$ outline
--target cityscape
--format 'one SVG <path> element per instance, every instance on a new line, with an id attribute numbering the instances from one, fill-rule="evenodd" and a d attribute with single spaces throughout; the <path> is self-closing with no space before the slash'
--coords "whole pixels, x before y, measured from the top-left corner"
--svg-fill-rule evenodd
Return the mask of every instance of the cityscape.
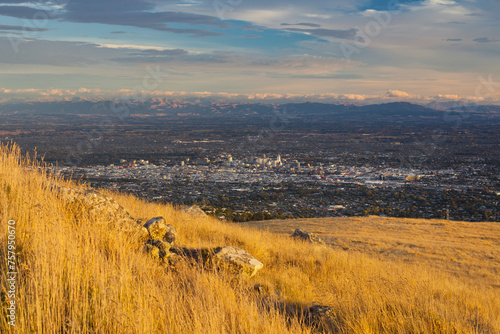
<path id="1" fill-rule="evenodd" d="M 397 168 L 381 165 L 370 167 L 348 166 L 334 163 L 335 158 L 329 163 L 306 164 L 290 157 L 283 158 L 279 155 L 272 157 L 264 155 L 260 157 L 243 157 L 239 159 L 226 155 L 178 161 L 160 161 L 157 165 L 144 160 L 127 161 L 123 159 L 118 163 L 105 166 L 54 168 L 53 172 L 77 179 L 89 181 L 92 186 L 113 189 L 128 192 L 151 201 L 174 203 L 181 205 L 199 205 L 208 213 L 223 219 L 239 221 L 281 218 L 295 218 L 358 215 L 374 215 L 421 218 L 437 218 L 476 221 L 500 221 L 500 191 L 495 189 L 498 182 L 490 178 L 479 168 L 415 169 Z"/>
<path id="2" fill-rule="evenodd" d="M 2 142 L 16 141 L 28 155 L 36 155 L 52 166 L 50 171 L 68 178 L 84 181 L 95 187 L 124 191 L 153 202 L 172 203 L 179 206 L 196 205 L 209 214 L 220 219 L 237 222 L 282 218 L 296 218 L 368 216 L 461 220 L 466 221 L 499 221 L 500 163 L 499 109 L 495 106 L 465 107 L 444 111 L 407 103 L 394 103 L 361 107 L 326 104 L 208 104 L 207 114 L 186 117 L 178 111 L 187 108 L 202 108 L 202 104 L 180 103 L 158 111 L 156 103 L 135 102 L 136 113 L 121 121 L 113 115 L 112 105 L 99 102 L 53 102 L 36 104 L 44 112 L 34 115 L 20 106 L 17 112 L 13 104 L 2 115 L 7 122 L 0 127 Z M 64 107 L 82 111 L 73 115 L 49 112 Z M 112 126 L 103 129 L 102 124 L 111 120 Z M 35 118 L 38 126 L 31 126 Z"/>

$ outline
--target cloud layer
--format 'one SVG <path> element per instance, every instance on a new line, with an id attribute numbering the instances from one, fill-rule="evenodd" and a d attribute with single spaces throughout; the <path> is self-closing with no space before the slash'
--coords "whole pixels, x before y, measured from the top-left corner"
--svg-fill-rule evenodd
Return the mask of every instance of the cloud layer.
<path id="1" fill-rule="evenodd" d="M 495 100 L 500 96 L 500 88 L 492 82 L 480 97 L 476 95 L 477 86 L 483 84 L 480 78 L 492 75 L 493 80 L 500 80 L 498 61 L 500 55 L 499 22 L 500 2 L 488 0 L 410 0 L 390 1 L 370 0 L 338 1 L 316 0 L 307 2 L 283 0 L 228 1 L 224 0 L 174 1 L 144 0 L 6 0 L 0 2 L 0 85 L 27 97 L 40 97 L 40 92 L 61 91 L 78 93 L 79 87 L 84 86 L 92 92 L 127 90 L 140 85 L 149 68 L 159 66 L 168 77 L 158 83 L 155 91 L 227 92 L 231 94 L 277 94 L 281 96 L 330 96 L 341 100 L 364 101 L 370 98 L 419 100 L 474 96 L 478 99 Z"/>
<path id="2" fill-rule="evenodd" d="M 145 87 L 138 87 L 134 89 L 107 90 L 83 88 L 74 89 L 12 89 L 0 88 L 0 103 L 11 103 L 23 101 L 42 102 L 87 100 L 92 101 L 112 100 L 126 102 L 158 98 L 168 100 L 184 100 L 207 99 L 222 102 L 269 103 L 319 102 L 326 103 L 342 103 L 362 105 L 403 101 L 424 104 L 454 102 L 458 105 L 462 103 L 473 104 L 498 104 L 500 99 L 487 99 L 482 97 L 450 95 L 421 96 L 401 91 L 390 90 L 384 94 L 378 95 L 354 94 L 337 94 L 333 93 L 317 94 L 287 94 L 265 93 L 245 93 L 247 94 L 222 92 L 215 93 L 211 92 L 194 92 L 147 90 L 139 90 Z M 28 101 L 24 98 L 26 94 L 30 94 Z"/>

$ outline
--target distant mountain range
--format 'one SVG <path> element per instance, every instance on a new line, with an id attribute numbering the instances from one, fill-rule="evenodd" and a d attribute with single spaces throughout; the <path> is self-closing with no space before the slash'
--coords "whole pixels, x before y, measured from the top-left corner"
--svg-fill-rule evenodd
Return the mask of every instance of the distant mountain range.
<path id="1" fill-rule="evenodd" d="M 155 98 L 142 101 L 121 102 L 103 101 L 99 102 L 81 101 L 38 102 L 0 105 L 0 114 L 16 116 L 26 115 L 35 116 L 58 116 L 103 115 L 124 114 L 128 117 L 140 116 L 171 117 L 269 117 L 276 116 L 294 119 L 299 118 L 350 121 L 369 122 L 400 121 L 413 121 L 417 122 L 434 121 L 455 115 L 469 121 L 500 121 L 500 106 L 489 105 L 472 107 L 452 105 L 446 110 L 442 110 L 442 106 L 438 109 L 406 102 L 397 102 L 362 106 L 338 104 L 314 103 L 264 104 L 203 102 L 190 102 Z"/>

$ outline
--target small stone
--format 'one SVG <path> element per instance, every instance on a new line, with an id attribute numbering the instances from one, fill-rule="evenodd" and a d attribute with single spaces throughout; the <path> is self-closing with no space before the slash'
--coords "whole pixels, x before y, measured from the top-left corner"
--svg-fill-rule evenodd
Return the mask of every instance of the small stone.
<path id="1" fill-rule="evenodd" d="M 322 240 L 317 236 L 313 233 L 311 233 L 304 231 L 300 229 L 296 229 L 291 235 L 292 238 L 299 239 L 313 244 L 320 245 L 325 245 L 324 241 Z"/>

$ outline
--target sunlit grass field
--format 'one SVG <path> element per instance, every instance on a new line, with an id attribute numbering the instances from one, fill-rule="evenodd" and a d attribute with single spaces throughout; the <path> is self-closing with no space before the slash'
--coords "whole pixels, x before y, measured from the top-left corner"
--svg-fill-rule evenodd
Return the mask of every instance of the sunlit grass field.
<path id="1" fill-rule="evenodd" d="M 333 330 L 340 333 L 500 333 L 500 300 L 498 288 L 494 287 L 494 262 L 482 261 L 479 253 L 498 243 L 498 229 L 492 230 L 483 248 L 464 246 L 452 259 L 450 251 L 437 252 L 442 261 L 453 263 L 467 258 L 474 266 L 471 275 L 454 270 L 454 264 L 435 265 L 430 248 L 408 257 L 425 257 L 420 261 L 396 261 L 389 256 L 373 256 L 387 244 L 397 243 L 398 234 L 391 234 L 391 241 L 376 241 L 376 246 L 356 249 L 351 241 L 333 239 L 329 242 L 344 242 L 334 247 L 314 246 L 290 239 L 287 235 L 300 221 L 290 221 L 285 235 L 205 217 L 193 216 L 172 206 L 147 203 L 132 196 L 109 192 L 136 220 L 162 216 L 177 229 L 181 245 L 187 247 L 207 247 L 233 245 L 244 249 L 264 264 L 264 268 L 252 278 L 194 265 L 180 266 L 173 270 L 144 255 L 137 240 L 113 228 L 114 224 L 103 217 L 91 216 L 85 207 L 67 204 L 50 186 L 56 184 L 72 187 L 76 185 L 47 175 L 30 160 L 22 157 L 17 147 L 0 146 L 0 219 L 2 226 L 0 238 L 1 333 L 309 333 L 314 331 L 308 322 L 284 311 L 283 305 L 307 308 L 313 305 L 326 305 L 333 308 Z M 16 250 L 17 261 L 15 326 L 9 325 L 7 316 L 7 248 L 9 219 L 16 222 Z M 457 243 L 463 235 L 467 241 L 475 231 L 456 231 Z M 412 244 L 420 245 L 418 228 L 413 233 Z M 253 287 L 256 283 L 266 288 L 259 295 Z M 301 225 L 304 229 L 319 232 L 310 225 Z M 372 224 L 369 217 L 364 223 L 362 218 L 358 224 Z M 364 242 L 360 232 L 355 239 Z M 493 277 L 481 277 L 481 272 L 487 273 Z M 430 241 L 423 240 L 424 249 Z M 447 227 L 453 222 L 441 222 Z M 403 237 L 399 242 L 409 244 Z M 490 255 L 498 259 L 497 252 Z"/>
<path id="2" fill-rule="evenodd" d="M 493 287 L 500 295 L 500 224 L 492 222 L 468 222 L 431 219 L 405 219 L 371 216 L 367 217 L 321 218 L 287 220 L 277 220 L 246 223 L 243 225 L 267 230 L 281 234 L 291 234 L 295 228 L 301 228 L 309 232 L 315 233 L 334 249 L 345 250 L 351 253 L 362 253 L 378 259 L 391 260 L 397 263 L 409 263 L 441 271 L 465 281 L 469 284 Z"/>

